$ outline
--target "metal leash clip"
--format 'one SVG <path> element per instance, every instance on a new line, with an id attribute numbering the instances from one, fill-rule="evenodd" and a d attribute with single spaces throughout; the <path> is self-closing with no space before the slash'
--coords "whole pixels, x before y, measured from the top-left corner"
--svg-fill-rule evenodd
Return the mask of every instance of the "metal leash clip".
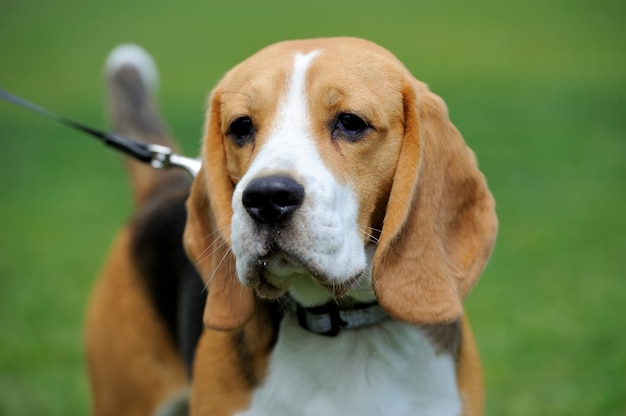
<path id="1" fill-rule="evenodd" d="M 148 144 L 147 148 L 152 157 L 149 163 L 153 167 L 157 169 L 167 169 L 171 167 L 176 167 L 184 169 L 193 177 L 197 175 L 201 166 L 200 160 L 179 155 L 175 153 L 168 147 L 156 144 Z"/>

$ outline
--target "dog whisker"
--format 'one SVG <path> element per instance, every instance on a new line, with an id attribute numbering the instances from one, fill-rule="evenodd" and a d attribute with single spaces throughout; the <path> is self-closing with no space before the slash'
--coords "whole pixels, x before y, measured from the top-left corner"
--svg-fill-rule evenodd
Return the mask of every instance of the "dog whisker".
<path id="1" fill-rule="evenodd" d="M 357 281 L 357 289 L 370 290 L 373 286 L 375 282 L 375 279 L 372 273 L 371 269 L 367 269 L 362 272 L 360 277 Z"/>
<path id="2" fill-rule="evenodd" d="M 203 262 L 209 258 L 219 250 L 226 245 L 226 242 L 222 241 L 215 240 L 212 244 L 207 247 L 195 261 L 195 265 L 198 265 Z M 207 253 L 208 250 L 216 244 L 216 243 L 220 243 L 215 246 L 211 252 Z"/>
<path id="3" fill-rule="evenodd" d="M 230 253 L 231 253 L 231 249 L 229 248 L 224 254 L 218 263 L 213 270 L 212 274 L 209 277 L 205 285 L 205 290 L 208 289 L 208 286 L 214 277 L 224 261 L 224 260 L 228 258 Z"/>
<path id="4" fill-rule="evenodd" d="M 212 243 L 207 246 L 196 258 L 194 261 L 196 265 L 202 262 L 216 252 L 220 248 L 222 247 L 227 243 L 219 237 L 214 239 Z M 208 250 L 217 243 L 221 243 L 210 253 L 206 254 Z M 215 235 L 219 231 L 214 231 L 205 238 L 205 240 Z M 230 224 L 229 226 L 226 228 L 230 228 Z"/>
<path id="5" fill-rule="evenodd" d="M 377 229 L 372 227 L 373 228 L 367 229 L 359 228 L 363 235 L 364 235 L 368 238 L 369 242 L 374 244 L 376 245 L 379 243 L 380 239 L 379 237 L 382 230 Z"/>

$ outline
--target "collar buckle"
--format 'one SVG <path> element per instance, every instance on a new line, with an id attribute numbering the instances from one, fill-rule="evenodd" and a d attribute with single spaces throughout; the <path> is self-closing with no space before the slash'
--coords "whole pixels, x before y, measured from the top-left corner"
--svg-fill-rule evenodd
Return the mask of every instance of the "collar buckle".
<path id="1" fill-rule="evenodd" d="M 298 321 L 301 327 L 312 332 L 331 337 L 337 336 L 342 329 L 348 326 L 348 322 L 342 320 L 339 311 L 339 306 L 335 303 L 328 303 L 321 306 L 309 308 L 305 308 L 296 302 L 296 313 Z M 324 327 L 329 329 L 321 333 L 319 328 Z M 312 325 L 308 322 L 315 322 L 315 327 L 312 328 Z"/>
<path id="2" fill-rule="evenodd" d="M 383 310 L 377 302 L 362 304 L 357 304 L 346 307 L 341 306 L 335 302 L 331 301 L 321 306 L 309 307 L 304 307 L 297 302 L 289 295 L 285 295 L 281 302 L 285 308 L 296 315 L 299 325 L 304 329 L 315 334 L 333 337 L 337 336 L 342 330 L 364 328 L 378 324 L 385 320 L 390 319 L 389 315 Z"/>

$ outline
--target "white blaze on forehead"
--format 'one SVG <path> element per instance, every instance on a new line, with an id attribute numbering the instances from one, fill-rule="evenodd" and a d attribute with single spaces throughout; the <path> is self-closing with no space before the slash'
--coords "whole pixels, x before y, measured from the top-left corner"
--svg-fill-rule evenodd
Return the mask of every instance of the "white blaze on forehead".
<path id="1" fill-rule="evenodd" d="M 310 133 L 310 123 L 308 116 L 305 87 L 307 71 L 312 60 L 319 54 L 317 50 L 304 55 L 299 53 L 294 56 L 293 69 L 286 95 L 279 105 L 279 110 L 270 135 L 270 139 L 264 146 L 261 152 L 252 164 L 246 176 L 250 177 L 255 176 L 259 170 L 270 170 L 275 169 L 285 172 L 290 171 L 294 172 L 298 170 L 302 157 L 319 159 L 317 161 L 321 162 Z"/>
<path id="2" fill-rule="evenodd" d="M 282 120 L 288 121 L 291 115 L 297 118 L 302 118 L 306 114 L 305 83 L 307 71 L 312 60 L 320 53 L 316 50 L 305 55 L 298 53 L 295 57 L 293 67 L 293 72 L 291 78 L 291 82 L 285 102 L 281 109 L 288 118 L 281 117 Z"/>

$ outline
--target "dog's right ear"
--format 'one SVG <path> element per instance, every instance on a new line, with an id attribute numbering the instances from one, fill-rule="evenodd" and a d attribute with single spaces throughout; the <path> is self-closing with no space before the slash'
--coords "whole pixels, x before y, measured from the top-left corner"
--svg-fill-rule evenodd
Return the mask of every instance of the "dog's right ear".
<path id="1" fill-rule="evenodd" d="M 255 306 L 255 297 L 252 290 L 241 285 L 236 275 L 235 260 L 231 252 L 230 225 L 232 214 L 231 203 L 234 187 L 227 174 L 222 132 L 220 124 L 220 101 L 218 93 L 213 93 L 209 110 L 204 143 L 202 168 L 193 182 L 187 204 L 187 220 L 184 236 L 184 243 L 186 251 L 205 283 L 208 293 L 204 316 L 204 326 L 220 330 L 231 330 L 239 328 L 246 324 L 253 314 Z"/>

